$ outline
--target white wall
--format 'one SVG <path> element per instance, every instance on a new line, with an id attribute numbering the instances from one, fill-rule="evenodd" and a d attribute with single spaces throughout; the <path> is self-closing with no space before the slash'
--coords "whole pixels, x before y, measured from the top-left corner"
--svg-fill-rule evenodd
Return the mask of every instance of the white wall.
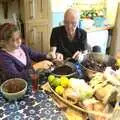
<path id="1" fill-rule="evenodd" d="M 101 47 L 101 51 L 104 55 L 106 52 L 107 45 L 108 39 L 108 30 L 102 30 L 100 31 L 88 32 L 87 35 L 88 44 L 92 47 L 97 45 Z"/>
<path id="2" fill-rule="evenodd" d="M 52 7 L 51 5 L 52 11 L 53 12 L 64 12 L 67 8 L 71 6 L 74 0 L 51 0 L 51 3 Z"/>
<path id="3" fill-rule="evenodd" d="M 108 23 L 114 25 L 115 23 L 116 16 L 118 4 L 119 1 L 117 0 L 107 0 L 107 4 L 106 9 L 107 7 L 106 14 L 106 15 Z"/>

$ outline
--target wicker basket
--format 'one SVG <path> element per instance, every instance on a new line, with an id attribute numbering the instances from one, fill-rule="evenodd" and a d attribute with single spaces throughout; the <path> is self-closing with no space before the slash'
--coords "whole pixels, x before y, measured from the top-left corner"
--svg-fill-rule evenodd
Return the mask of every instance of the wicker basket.
<path id="1" fill-rule="evenodd" d="M 120 102 L 120 94 L 118 94 L 117 99 L 117 101 L 114 109 L 111 117 L 110 116 L 110 120 L 120 120 L 120 104 L 119 106 Z"/>
<path id="2" fill-rule="evenodd" d="M 54 91 L 50 85 L 49 85 L 51 92 L 59 99 L 64 103 L 69 106 L 79 111 L 83 112 L 94 115 L 99 116 L 105 117 L 108 118 L 112 115 L 110 114 L 106 114 L 108 113 L 104 114 L 102 112 L 90 111 L 82 108 L 76 105 L 72 104 L 70 103 L 72 102 L 70 102 L 59 95 Z"/>
<path id="3" fill-rule="evenodd" d="M 89 110 L 87 110 L 78 106 L 73 104 L 69 101 L 65 99 L 61 96 L 56 93 L 50 85 L 49 86 L 51 91 L 55 96 L 56 97 L 61 101 L 70 107 L 71 107 L 79 111 L 87 113 L 90 120 L 95 120 L 90 116 L 98 116 L 106 118 L 108 120 L 120 120 L 120 109 L 119 104 L 120 98 L 119 101 L 118 99 L 114 108 L 111 109 L 113 109 L 112 112 L 104 113 L 105 112 L 100 112 Z M 104 109 L 109 109 L 107 108 L 108 106 Z"/>

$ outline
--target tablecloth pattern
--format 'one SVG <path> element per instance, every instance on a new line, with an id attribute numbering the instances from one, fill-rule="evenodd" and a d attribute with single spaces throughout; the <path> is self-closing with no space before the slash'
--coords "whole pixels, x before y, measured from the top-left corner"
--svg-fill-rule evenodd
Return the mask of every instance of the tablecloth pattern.
<path id="1" fill-rule="evenodd" d="M 10 102 L 5 99 L 1 93 L 0 94 L 0 120 L 67 120 L 67 119 L 63 112 L 58 108 L 57 107 L 54 103 L 50 96 L 42 90 L 39 91 L 35 93 L 32 92 L 32 89 L 30 85 L 27 92 L 27 93 L 24 97 L 19 100 Z"/>
<path id="2" fill-rule="evenodd" d="M 0 120 L 67 120 L 67 119 L 63 112 L 58 108 L 57 107 L 50 96 L 45 91 L 41 90 L 35 93 L 32 92 L 32 87 L 33 86 L 29 85 L 27 92 L 24 97 L 19 100 L 10 102 L 5 99 L 2 94 L 1 92 L 0 95 Z M 39 84 L 43 84 L 48 81 L 47 80 L 48 73 L 40 72 L 39 75 L 40 75 L 40 79 Z M 81 67 L 79 63 L 77 62 L 75 63 L 74 63 L 76 67 L 77 71 L 77 77 L 82 78 L 83 78 L 83 72 Z"/>

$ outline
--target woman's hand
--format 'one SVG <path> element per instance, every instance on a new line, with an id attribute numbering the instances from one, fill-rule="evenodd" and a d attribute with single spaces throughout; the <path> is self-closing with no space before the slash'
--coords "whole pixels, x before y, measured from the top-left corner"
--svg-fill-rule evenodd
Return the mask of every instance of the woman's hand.
<path id="1" fill-rule="evenodd" d="M 47 60 L 43 60 L 45 61 L 41 61 L 33 65 L 33 67 L 35 70 L 40 69 L 46 69 L 50 68 L 53 64 L 53 63 Z"/>

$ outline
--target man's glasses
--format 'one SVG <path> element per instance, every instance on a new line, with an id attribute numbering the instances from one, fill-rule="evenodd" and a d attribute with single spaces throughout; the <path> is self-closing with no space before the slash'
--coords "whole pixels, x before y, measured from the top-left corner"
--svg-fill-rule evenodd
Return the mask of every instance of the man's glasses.
<path id="1" fill-rule="evenodd" d="M 75 21 L 72 22 L 64 21 L 64 25 L 69 26 L 67 25 L 71 25 L 75 27 L 75 25 L 76 27 L 78 23 Z"/>

